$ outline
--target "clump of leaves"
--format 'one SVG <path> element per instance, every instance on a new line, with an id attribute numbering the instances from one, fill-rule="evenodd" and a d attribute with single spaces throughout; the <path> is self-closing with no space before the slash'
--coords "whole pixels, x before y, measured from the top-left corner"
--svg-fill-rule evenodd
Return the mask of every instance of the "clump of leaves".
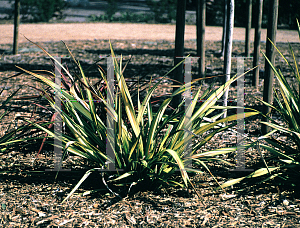
<path id="1" fill-rule="evenodd" d="M 115 170 L 106 182 L 103 174 L 103 181 L 109 190 L 108 185 L 124 189 L 129 193 L 133 186 L 151 188 L 151 186 L 158 188 L 166 186 L 194 187 L 187 173 L 197 173 L 202 172 L 189 165 L 193 162 L 202 165 L 210 172 L 205 163 L 209 161 L 221 161 L 214 156 L 233 152 L 236 148 L 217 149 L 209 152 L 201 152 L 201 148 L 217 133 L 224 131 L 235 124 L 222 125 L 223 123 L 232 122 L 238 118 L 242 118 L 258 114 L 258 112 L 246 112 L 244 116 L 232 115 L 220 120 L 222 113 L 215 116 L 210 116 L 216 108 L 215 104 L 229 86 L 238 77 L 234 77 L 214 91 L 206 91 L 201 97 L 199 89 L 188 106 L 183 110 L 184 101 L 171 113 L 167 115 L 166 111 L 168 106 L 176 95 L 181 94 L 192 85 L 195 81 L 186 84 L 177 89 L 173 94 L 162 102 L 157 111 L 153 111 L 151 101 L 154 92 L 160 84 L 163 78 L 154 83 L 150 81 L 148 91 L 141 102 L 138 92 L 137 106 L 136 110 L 132 97 L 123 75 L 122 59 L 118 62 L 111 45 L 111 59 L 113 68 L 107 68 L 115 78 L 116 86 L 110 86 L 115 83 L 103 71 L 99 70 L 106 86 L 99 89 L 90 84 L 85 75 L 79 62 L 72 56 L 80 71 L 80 75 L 76 75 L 76 80 L 64 66 L 44 50 L 47 55 L 60 66 L 63 72 L 62 78 L 65 82 L 70 80 L 69 86 L 62 88 L 54 82 L 53 78 L 49 79 L 45 76 L 22 69 L 29 74 L 39 79 L 58 93 L 61 101 L 62 110 L 58 109 L 50 95 L 45 96 L 56 112 L 61 114 L 62 121 L 69 130 L 69 135 L 62 134 L 61 138 L 52 131 L 36 123 L 28 121 L 38 128 L 43 130 L 51 137 L 62 141 L 62 150 L 84 158 L 93 163 L 94 167 L 87 171 L 83 177 L 65 199 L 66 200 L 76 191 L 81 184 L 92 172 L 99 171 L 107 173 L 108 163 L 114 165 Z M 181 181 L 175 181 L 176 171 L 180 171 Z M 107 111 L 104 118 L 98 110 Z M 207 100 L 202 103 L 198 102 L 199 98 Z M 105 87 L 106 97 L 102 92 Z"/>
<path id="2" fill-rule="evenodd" d="M 272 108 L 281 117 L 282 125 L 273 119 L 268 117 L 271 122 L 261 122 L 275 129 L 265 135 L 258 138 L 260 148 L 264 149 L 270 152 L 272 156 L 265 160 L 264 164 L 266 167 L 259 169 L 247 176 L 231 180 L 223 184 L 222 187 L 227 187 L 240 182 L 247 178 L 264 177 L 261 182 L 272 180 L 276 178 L 278 180 L 278 184 L 288 183 L 292 185 L 299 184 L 300 172 L 300 97 L 299 93 L 300 85 L 300 77 L 298 64 L 294 52 L 290 45 L 290 53 L 293 58 L 293 63 L 290 63 L 287 59 L 278 49 L 271 40 L 269 40 L 289 67 L 297 83 L 293 84 L 289 83 L 286 78 L 279 69 L 277 70 L 274 65 L 272 65 L 269 59 L 264 55 L 268 62 L 271 66 L 279 85 L 279 89 L 277 90 L 273 88 L 277 105 L 275 106 L 268 103 L 258 98 L 263 104 Z M 275 133 L 279 133 L 279 137 L 285 136 L 292 142 L 292 146 L 287 144 L 273 135 Z M 300 26 L 297 19 L 299 37 L 300 39 Z M 274 163 L 275 159 L 277 161 L 277 165 L 268 165 L 268 163 Z M 262 140 L 268 143 L 268 145 L 261 142 Z"/>

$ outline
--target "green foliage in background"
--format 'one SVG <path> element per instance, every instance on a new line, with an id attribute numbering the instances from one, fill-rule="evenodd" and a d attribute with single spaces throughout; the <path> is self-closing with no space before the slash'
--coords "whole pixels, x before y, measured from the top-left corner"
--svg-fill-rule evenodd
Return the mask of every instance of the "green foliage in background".
<path id="1" fill-rule="evenodd" d="M 298 0 L 286 0 L 282 1 L 279 1 L 278 18 L 278 25 L 286 25 L 291 29 L 295 29 L 296 31 L 297 27 L 296 18 L 299 18 L 300 16 L 300 1 Z M 264 5 L 263 9 L 264 11 L 264 15 L 265 21 L 263 21 L 263 26 L 266 27 L 267 25 L 267 17 L 269 1 L 271 0 L 264 0 Z"/>
<path id="2" fill-rule="evenodd" d="M 66 2 L 63 0 L 20 0 L 20 10 L 21 18 L 23 21 L 42 22 L 47 22 L 55 16 L 60 17 L 62 17 L 62 10 L 66 8 L 67 6 Z M 14 3 L 13 5 L 13 10 L 14 8 Z"/>
<path id="3" fill-rule="evenodd" d="M 105 15 L 107 20 L 109 21 L 113 21 L 113 17 L 117 11 L 118 7 L 117 9 L 118 5 L 116 0 L 106 0 L 108 4 L 107 8 L 106 9 Z"/>
<path id="4" fill-rule="evenodd" d="M 159 1 L 151 0 L 147 0 L 146 3 L 150 9 L 150 13 L 146 12 L 144 13 L 122 12 L 118 9 L 118 0 L 107 0 L 108 5 L 104 15 L 98 15 L 100 16 L 92 15 L 90 17 L 90 21 L 108 21 L 113 22 L 117 21 L 126 22 L 142 22 L 149 23 L 147 22 L 158 23 L 169 23 L 176 20 L 176 8 L 177 0 L 163 0 Z M 117 16 L 116 13 L 121 12 L 121 15 Z"/>
<path id="5" fill-rule="evenodd" d="M 95 22 L 99 21 L 103 21 L 122 22 L 143 23 L 149 23 L 154 22 L 152 14 L 147 13 L 143 13 L 141 14 L 129 12 L 128 11 L 124 13 L 123 14 L 122 12 L 120 16 L 113 15 L 115 16 L 110 17 L 106 14 L 97 16 L 96 15 L 92 15 L 89 17 L 89 21 Z"/>
<path id="6" fill-rule="evenodd" d="M 176 20 L 176 16 L 177 0 L 162 0 L 158 1 L 154 0 L 146 0 L 147 5 L 151 8 L 150 9 L 154 14 L 154 20 L 159 23 L 168 23 L 172 21 L 172 20 Z"/>

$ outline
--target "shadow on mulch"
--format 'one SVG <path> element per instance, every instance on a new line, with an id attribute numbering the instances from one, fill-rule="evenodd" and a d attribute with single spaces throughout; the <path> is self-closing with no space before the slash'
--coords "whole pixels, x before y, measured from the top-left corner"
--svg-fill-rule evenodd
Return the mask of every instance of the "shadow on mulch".
<path id="1" fill-rule="evenodd" d="M 114 52 L 116 56 L 120 55 L 117 53 L 123 54 L 121 55 L 125 57 L 131 55 L 143 55 L 160 56 L 164 56 L 172 58 L 174 57 L 174 49 L 166 49 L 162 50 L 156 49 L 132 49 L 128 50 L 124 49 L 114 49 Z M 104 54 L 108 56 L 112 55 L 111 54 L 111 50 L 109 49 L 101 49 L 97 50 L 91 49 L 88 49 L 84 50 L 88 53 L 90 53 L 100 55 L 102 56 Z"/>
<path id="2" fill-rule="evenodd" d="M 30 64 L 16 63 L 18 64 L 12 63 L 2 63 L 1 66 L 2 71 L 12 71 L 23 72 L 22 70 L 16 67 L 17 66 L 29 71 L 40 70 L 45 70 L 52 71 L 53 69 L 54 68 L 50 65 L 34 64 Z"/>
<path id="3" fill-rule="evenodd" d="M 170 66 L 162 64 L 131 64 L 129 63 L 126 67 L 125 73 L 124 74 L 125 78 L 143 77 L 147 76 L 149 77 L 154 74 L 163 76 L 164 75 L 171 70 Z M 37 63 L 30 64 L 16 63 L 18 64 L 12 63 L 1 63 L 1 71 L 14 71 L 24 73 L 22 70 L 16 67 L 17 66 L 26 70 L 31 71 L 41 70 L 46 71 L 53 71 L 53 67 L 49 64 L 35 64 Z M 81 62 L 81 66 L 84 72 L 86 77 L 93 78 L 101 78 L 97 65 L 93 65 L 85 63 L 86 62 Z M 79 74 L 79 69 L 73 70 L 75 69 L 71 66 L 75 63 L 68 61 L 65 65 L 69 69 L 71 73 L 75 72 Z M 100 65 L 106 72 L 106 64 L 103 60 Z M 126 62 L 125 60 L 123 66 L 125 66 Z"/>
<path id="4" fill-rule="evenodd" d="M 114 53 L 115 53 L 117 57 L 119 52 L 122 56 L 137 55 L 143 55 L 158 56 L 174 58 L 174 49 L 162 49 L 164 50 L 156 49 L 114 49 Z M 104 54 L 108 56 L 112 53 L 110 49 L 100 49 L 96 50 L 92 49 L 85 49 L 86 52 L 89 53 L 100 55 Z M 214 57 L 219 58 L 222 56 L 219 50 L 208 49 L 204 52 L 206 56 L 210 56 L 212 55 Z M 185 56 L 190 55 L 190 57 L 197 57 L 197 53 L 194 49 L 188 48 L 184 48 L 184 50 Z M 244 53 L 233 52 L 232 55 L 236 57 L 244 57 Z"/>

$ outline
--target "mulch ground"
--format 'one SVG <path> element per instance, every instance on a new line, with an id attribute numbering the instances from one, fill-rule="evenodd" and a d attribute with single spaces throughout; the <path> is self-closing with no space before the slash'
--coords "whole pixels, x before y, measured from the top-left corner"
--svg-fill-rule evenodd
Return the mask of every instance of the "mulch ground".
<path id="1" fill-rule="evenodd" d="M 163 189 L 159 191 L 144 191 L 119 199 L 106 191 L 99 173 L 92 174 L 89 178 L 69 200 L 62 205 L 61 202 L 80 179 L 88 167 L 85 161 L 71 156 L 67 158 L 63 165 L 64 169 L 71 168 L 72 172 L 64 171 L 59 173 L 58 178 L 54 183 L 56 172 L 45 172 L 45 169 L 54 168 L 53 155 L 47 148 L 36 158 L 40 142 L 30 147 L 24 145 L 19 148 L 12 148 L 7 152 L 1 154 L 0 168 L 1 172 L 0 193 L 1 197 L 0 218 L 0 227 L 206 227 L 300 227 L 300 205 L 299 190 L 273 182 L 262 184 L 251 182 L 247 185 L 241 185 L 221 191 L 213 190 L 218 186 L 210 174 L 195 175 L 191 178 L 201 196 L 200 198 L 191 189 Z M 142 76 L 146 78 L 162 76 L 170 70 L 173 63 L 174 43 L 163 41 L 132 41 L 118 40 L 112 42 L 116 55 L 123 55 L 126 61 L 131 57 L 131 61 L 125 71 L 125 76 L 128 80 Z M 16 65 L 28 70 L 53 70 L 50 59 L 34 45 L 29 43 L 20 44 L 20 55 L 10 55 L 11 45 L 0 45 L 0 53 L 2 57 L 0 61 L 0 72 L 2 95 L 2 99 L 21 86 L 18 96 L 30 96 L 39 94 L 33 87 L 38 85 L 30 77 L 24 75 L 3 80 L 20 72 L 15 66 Z M 110 54 L 109 41 L 93 40 L 95 41 L 73 41 L 66 43 L 74 55 L 80 62 L 88 77 L 96 81 L 99 74 L 96 67 L 93 63 Z M 16 119 L 16 114 L 34 118 L 46 118 L 42 113 L 43 109 L 39 108 L 35 110 L 38 100 L 22 100 L 14 103 L 12 107 L 13 112 L 1 122 L 1 132 L 10 127 L 14 127 L 19 124 Z M 207 77 L 211 76 L 222 75 L 223 61 L 219 56 L 220 42 L 207 42 L 206 61 Z M 245 76 L 245 106 L 261 110 L 261 105 L 251 95 L 262 98 L 263 71 L 261 69 L 260 87 L 258 92 L 251 85 L 251 72 Z M 244 175 L 250 172 L 238 172 L 230 171 L 231 168 L 215 163 L 209 166 L 219 183 L 223 183 L 227 180 Z M 231 146 L 235 145 L 236 135 L 230 131 L 223 134 L 217 134 L 204 150 L 214 148 Z M 245 132 L 250 135 L 244 142 L 249 142 L 260 134 L 260 117 L 252 117 L 245 121 Z M 246 151 L 245 167 L 262 168 L 261 155 L 255 147 Z M 69 56 L 62 42 L 39 43 L 44 48 L 54 56 Z M 196 41 L 187 41 L 185 47 L 185 54 L 196 56 Z M 243 42 L 234 42 L 233 51 L 233 56 L 243 56 Z M 291 72 L 277 55 L 276 62 L 278 67 L 288 76 Z M 219 86 L 220 78 L 206 80 L 203 86 L 205 88 L 212 83 Z M 288 44 L 279 43 L 278 47 L 284 54 L 288 54 Z M 295 54 L 299 58 L 300 44 L 292 44 Z M 230 90 L 229 96 L 234 99 L 237 95 L 234 85 Z M 88 195 L 82 195 L 84 191 L 100 189 L 99 192 Z M 192 64 L 192 74 L 196 76 L 197 66 L 196 61 Z M 245 70 L 251 69 L 251 60 L 245 60 Z M 221 158 L 234 162 L 234 155 L 227 155 Z M 66 58 L 67 66 L 71 71 L 73 65 Z M 236 59 L 233 59 L 232 73 L 236 68 Z M 99 64 L 105 67 L 106 61 L 102 60 Z M 268 153 L 261 151 L 264 157 L 269 157 Z M 261 65 L 265 61 L 261 57 Z M 288 60 L 293 60 L 289 54 Z M 171 83 L 166 79 L 165 84 Z M 160 92 L 167 92 L 162 88 Z M 266 48 L 263 43 L 262 49 Z M 31 115 L 34 110 L 36 114 Z"/>

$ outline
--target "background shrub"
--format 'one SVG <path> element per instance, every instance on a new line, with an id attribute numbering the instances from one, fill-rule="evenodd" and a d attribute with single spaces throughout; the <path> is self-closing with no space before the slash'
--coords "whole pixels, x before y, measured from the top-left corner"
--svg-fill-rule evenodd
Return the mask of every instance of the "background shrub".
<path id="1" fill-rule="evenodd" d="M 62 10 L 66 8 L 67 4 L 64 0 L 21 0 L 20 2 L 21 6 L 20 10 L 21 18 L 22 20 L 36 22 L 47 22 L 55 16 L 62 17 Z M 14 10 L 14 3 L 12 6 Z"/>
<path id="2" fill-rule="evenodd" d="M 296 18 L 299 18 L 300 14 L 300 0 L 286 0 L 284 1 L 279 1 L 279 6 L 278 25 L 284 27 L 292 29 L 297 29 Z M 206 17 L 207 25 L 216 26 L 223 26 L 224 6 L 224 0 L 207 0 Z M 246 0 L 239 0 L 235 2 L 235 27 L 244 27 L 246 23 L 246 19 L 245 15 L 246 9 Z M 265 28 L 267 27 L 267 19 L 269 0 L 264 0 L 263 12 L 263 16 L 262 27 Z M 187 0 L 187 10 L 196 10 L 196 6 L 197 0 Z M 253 26 L 257 17 L 256 14 L 256 6 L 257 0 L 253 0 L 253 7 L 252 12 Z"/>
<path id="3" fill-rule="evenodd" d="M 106 17 L 109 21 L 113 21 L 113 17 L 117 11 L 117 7 L 118 5 L 116 0 L 107 0 L 108 6 L 105 13 Z"/>
<path id="4" fill-rule="evenodd" d="M 162 23 L 166 23 L 171 22 L 171 21 L 176 19 L 176 8 L 177 0 L 162 0 L 158 1 L 154 0 L 146 0 L 146 2 L 149 7 L 154 14 L 154 18 L 156 22 Z"/>
<path id="5" fill-rule="evenodd" d="M 109 18 L 110 17 L 106 14 L 97 16 L 98 15 L 92 15 L 89 17 L 89 21 L 95 22 L 100 21 L 115 21 L 126 22 L 130 22 L 137 23 L 135 22 L 144 23 L 153 23 L 153 18 L 152 14 L 148 13 L 142 14 L 134 13 L 126 11 L 125 13 L 121 13 L 121 15 L 119 16 L 114 15 L 113 17 Z"/>

